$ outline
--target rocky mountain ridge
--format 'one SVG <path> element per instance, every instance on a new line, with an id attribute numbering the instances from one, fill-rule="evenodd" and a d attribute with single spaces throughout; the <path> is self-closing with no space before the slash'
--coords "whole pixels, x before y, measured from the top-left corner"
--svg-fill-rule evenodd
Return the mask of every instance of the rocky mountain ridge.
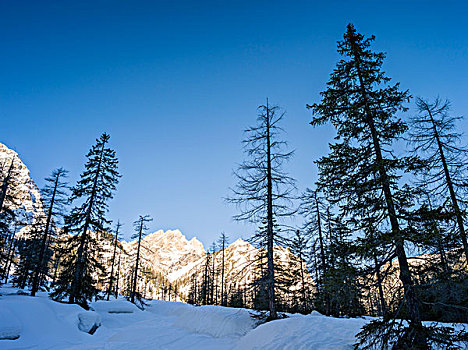
<path id="1" fill-rule="evenodd" d="M 15 212 L 16 216 L 26 224 L 32 224 L 35 219 L 44 216 L 44 210 L 42 205 L 40 192 L 35 182 L 31 177 L 30 172 L 17 153 L 0 142 L 0 172 L 1 186 L 8 180 L 7 193 L 4 205 Z"/>

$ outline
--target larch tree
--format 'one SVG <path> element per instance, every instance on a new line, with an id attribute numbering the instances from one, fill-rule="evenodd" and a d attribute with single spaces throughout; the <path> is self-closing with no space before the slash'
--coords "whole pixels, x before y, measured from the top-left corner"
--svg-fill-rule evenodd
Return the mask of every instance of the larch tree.
<path id="1" fill-rule="evenodd" d="M 50 177 L 45 178 L 46 184 L 42 190 L 42 199 L 45 210 L 46 208 L 47 215 L 43 229 L 42 236 L 40 240 L 40 244 L 38 258 L 34 271 L 31 292 L 31 296 L 35 296 L 40 286 L 43 276 L 48 273 L 48 266 L 45 255 L 47 244 L 50 240 L 50 234 L 58 220 L 64 213 L 64 208 L 68 201 L 68 195 L 67 191 L 68 187 L 68 183 L 63 180 L 67 177 L 68 171 L 62 168 L 60 168 L 53 171 Z"/>
<path id="2" fill-rule="evenodd" d="M 241 212 L 233 218 L 237 220 L 248 221 L 260 225 L 265 224 L 265 229 L 260 230 L 263 236 L 263 240 L 266 246 L 267 262 L 267 272 L 266 279 L 269 315 L 269 319 L 278 319 L 275 290 L 275 278 L 274 247 L 276 241 L 279 237 L 278 232 L 275 228 L 275 223 L 281 216 L 290 216 L 293 211 L 291 207 L 291 198 L 295 189 L 295 182 L 283 169 L 285 162 L 292 157 L 293 152 L 285 150 L 287 143 L 280 138 L 282 130 L 280 124 L 284 114 L 277 106 L 270 106 L 267 99 L 267 104 L 259 106 L 257 124 L 245 131 L 246 137 L 243 142 L 247 160 L 240 164 L 235 174 L 238 182 L 227 201 L 237 205 Z"/>
<path id="3" fill-rule="evenodd" d="M 66 243 L 70 253 L 62 263 L 62 271 L 54 286 L 55 290 L 50 295 L 56 299 L 62 299 L 67 296 L 69 303 L 77 303 L 86 308 L 89 300 L 99 292 L 97 288 L 97 276 L 104 270 L 100 260 L 100 242 L 96 238 L 97 233 L 106 231 L 110 222 L 105 216 L 108 210 L 108 201 L 112 198 L 120 176 L 117 169 L 118 165 L 118 160 L 113 149 L 107 147 L 110 136 L 104 132 L 91 148 L 86 157 L 85 171 L 81 175 L 80 180 L 71 190 L 71 203 L 79 202 L 65 219 L 65 232 L 72 234 Z"/>
<path id="4" fill-rule="evenodd" d="M 137 244 L 137 253 L 135 259 L 135 263 L 133 271 L 133 275 L 132 286 L 130 296 L 130 301 L 135 304 L 135 299 L 137 296 L 138 273 L 140 261 L 141 242 L 145 235 L 148 228 L 146 224 L 152 221 L 149 215 L 142 216 L 140 215 L 139 219 L 134 222 L 135 233 L 132 237 L 132 239 L 138 239 Z"/>
<path id="5" fill-rule="evenodd" d="M 455 219 L 459 237 L 462 243 L 466 263 L 468 263 L 468 244 L 464 222 L 466 215 L 464 209 L 468 203 L 466 198 L 468 193 L 468 170 L 466 166 L 468 159 L 468 149 L 461 144 L 461 135 L 457 130 L 457 122 L 461 121 L 462 117 L 453 116 L 449 113 L 450 103 L 437 98 L 432 102 L 417 97 L 416 103 L 419 113 L 411 119 L 411 132 L 410 139 L 414 150 L 424 159 L 426 166 L 424 170 L 424 182 L 433 197 L 439 198 L 439 202 L 449 202 Z"/>
<path id="6" fill-rule="evenodd" d="M 330 315 L 330 297 L 327 291 L 324 287 L 328 269 L 328 258 L 325 249 L 326 243 L 325 241 L 324 226 L 326 209 L 325 200 L 321 195 L 319 189 L 312 190 L 308 188 L 304 192 L 300 198 L 301 202 L 299 208 L 299 214 L 303 216 L 304 223 L 302 229 L 306 237 L 309 237 L 315 241 L 313 245 L 316 249 L 315 256 L 318 257 L 317 261 L 315 265 L 317 273 L 317 278 L 316 283 L 317 287 L 316 294 L 318 299 L 324 301 L 324 306 L 321 308 L 326 315 Z"/>

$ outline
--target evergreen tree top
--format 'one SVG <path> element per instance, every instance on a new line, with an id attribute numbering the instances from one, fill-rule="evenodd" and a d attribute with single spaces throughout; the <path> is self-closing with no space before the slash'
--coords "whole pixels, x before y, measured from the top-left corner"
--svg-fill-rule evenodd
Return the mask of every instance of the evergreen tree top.
<path id="1" fill-rule="evenodd" d="M 108 209 L 107 201 L 113 198 L 113 193 L 119 180 L 120 176 L 118 172 L 118 160 L 113 149 L 106 146 L 110 138 L 109 134 L 103 133 L 96 141 L 87 154 L 87 161 L 85 165 L 85 169 L 76 185 L 71 189 L 72 195 L 70 201 L 83 200 L 82 204 L 74 208 L 67 218 L 67 225 L 70 231 L 79 231 L 85 228 L 101 231 L 106 229 L 105 225 L 111 222 L 104 217 Z"/>
<path id="2" fill-rule="evenodd" d="M 358 140 L 366 139 L 370 137 L 367 120 L 369 114 L 371 114 L 379 134 L 381 142 L 386 142 L 403 133 L 407 130 L 406 124 L 400 119 L 394 116 L 396 112 L 408 110 L 402 103 L 408 102 L 411 97 L 408 90 L 400 91 L 399 83 L 391 84 L 391 79 L 381 70 L 385 54 L 381 52 L 372 52 L 371 45 L 375 39 L 374 35 L 368 38 L 361 34 L 357 33 L 353 25 L 349 24 L 343 40 L 338 42 L 338 53 L 345 58 L 339 61 L 331 74 L 325 91 L 321 92 L 322 102 L 306 106 L 313 111 L 314 117 L 310 124 L 316 126 L 331 122 L 337 129 L 338 137 L 347 140 L 354 138 Z"/>

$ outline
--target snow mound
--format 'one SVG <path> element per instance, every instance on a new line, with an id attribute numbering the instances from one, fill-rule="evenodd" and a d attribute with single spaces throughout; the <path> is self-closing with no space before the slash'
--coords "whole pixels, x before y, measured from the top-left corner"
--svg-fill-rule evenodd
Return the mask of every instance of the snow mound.
<path id="1" fill-rule="evenodd" d="M 22 329 L 20 320 L 15 315 L 12 311 L 7 308 L 2 307 L 0 310 L 0 340 L 15 340 L 19 338 L 21 334 Z"/>
<path id="2" fill-rule="evenodd" d="M 252 319 L 247 309 L 237 309 L 214 306 L 196 306 L 180 303 L 156 301 L 151 304 L 151 311 L 160 314 L 171 314 L 175 317 L 174 326 L 188 330 L 195 333 L 200 333 L 210 335 L 217 338 L 226 337 L 240 337 L 244 335 L 255 327 L 255 323 Z"/>
<path id="3" fill-rule="evenodd" d="M 92 303 L 92 306 L 95 311 L 101 314 L 105 313 L 116 314 L 129 314 L 140 311 L 136 306 L 128 301 L 124 300 L 117 300 L 107 301 L 102 300 Z"/>
<path id="4" fill-rule="evenodd" d="M 363 325 L 369 322 L 363 319 L 351 319 L 326 317 L 316 313 L 308 316 L 295 316 L 290 318 L 273 321 L 262 325 L 253 330 L 243 337 L 237 344 L 234 350 L 276 350 L 280 349 L 287 350 L 307 350 L 311 349 L 318 350 L 348 350 L 353 348 L 351 344 L 355 343 L 355 335 Z"/>
<path id="5" fill-rule="evenodd" d="M 38 293 L 37 297 L 17 295 L 15 289 L 8 287 L 0 287 L 0 322 L 0 350 L 104 350 L 145 350 L 149 349 L 170 350 L 302 350 L 351 350 L 355 341 L 355 335 L 371 318 L 334 318 L 321 315 L 317 312 L 307 315 L 293 314 L 288 318 L 265 323 L 255 328 L 255 322 L 250 316 L 250 310 L 229 308 L 217 306 L 194 306 L 178 302 L 148 301 L 148 307 L 143 311 L 125 300 L 98 301 L 91 303 L 92 311 L 85 311 L 79 306 L 56 302 L 49 299 L 46 293 Z M 466 329 L 466 325 L 459 324 L 458 327 Z"/>
<path id="6" fill-rule="evenodd" d="M 0 299 L 0 330 L 5 331 L 7 329 L 11 339 L 15 335 L 20 337 L 14 340 L 0 340 L 0 349 L 65 349 L 70 342 L 82 343 L 85 338 L 91 335 L 81 332 L 78 328 L 78 314 L 84 311 L 82 308 L 76 305 L 63 304 L 52 301 L 45 296 L 33 297 L 13 293 L 8 295 L 3 295 Z M 6 328 L 4 323 L 11 328 Z"/>
<path id="7" fill-rule="evenodd" d="M 95 312 L 91 311 L 80 313 L 78 315 L 78 328 L 83 332 L 91 334 L 91 335 L 95 333 L 95 332 L 101 325 L 101 318 L 99 314 Z"/>

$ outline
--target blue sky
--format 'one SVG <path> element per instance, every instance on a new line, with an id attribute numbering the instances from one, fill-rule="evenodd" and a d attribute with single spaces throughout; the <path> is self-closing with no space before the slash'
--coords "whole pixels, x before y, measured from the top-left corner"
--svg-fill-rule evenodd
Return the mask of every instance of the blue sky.
<path id="1" fill-rule="evenodd" d="M 224 230 L 232 239 L 247 237 L 254 231 L 252 226 L 231 221 L 236 209 L 223 201 L 234 181 L 232 170 L 243 158 L 241 149 L 242 131 L 256 120 L 256 107 L 269 97 L 270 101 L 283 107 L 287 112 L 283 125 L 287 132 L 286 138 L 297 154 L 288 166 L 289 173 L 297 179 L 300 190 L 313 185 L 317 173 L 313 161 L 327 152 L 327 143 L 334 137 L 330 127 L 314 129 L 308 125 L 310 114 L 304 106 L 317 100 L 337 60 L 336 41 L 341 39 L 347 23 L 352 21 L 361 33 L 376 35 L 375 48 L 389 53 L 384 68 L 389 75 L 415 96 L 433 97 L 439 95 L 452 101 L 454 113 L 464 115 L 468 110 L 468 6 L 466 1 L 234 1 L 175 1 L 4 1 L 0 3 L 0 96 L 1 142 L 16 150 L 30 169 L 39 186 L 52 169 L 62 166 L 70 171 L 70 181 L 74 183 L 83 169 L 84 157 L 95 138 L 105 131 L 111 134 L 111 144 L 118 154 L 122 178 L 110 207 L 109 218 L 123 220 L 126 239 L 131 235 L 132 223 L 141 213 L 153 216 L 152 230 L 179 228 L 190 238 L 197 235 L 206 246 Z M 461 128 L 468 132 L 466 120 Z"/>

